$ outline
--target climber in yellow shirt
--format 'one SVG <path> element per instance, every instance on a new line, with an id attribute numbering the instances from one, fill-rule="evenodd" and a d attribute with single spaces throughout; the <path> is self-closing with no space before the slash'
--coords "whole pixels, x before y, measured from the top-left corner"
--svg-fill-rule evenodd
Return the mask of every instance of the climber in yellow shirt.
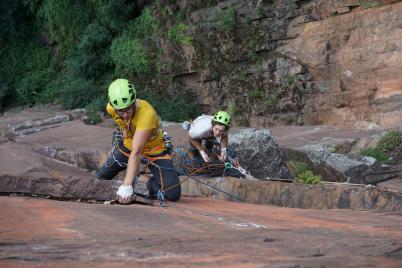
<path id="1" fill-rule="evenodd" d="M 113 148 L 106 161 L 103 165 L 97 172 L 97 178 L 109 180 L 116 176 L 121 171 L 127 169 L 123 183 L 119 188 L 117 193 L 120 203 L 129 203 L 130 199 L 133 194 L 133 181 L 139 170 L 142 157 L 148 158 L 149 166 L 153 176 L 148 180 L 147 185 L 150 196 L 154 197 L 162 193 L 164 197 L 171 201 L 179 201 L 181 193 L 180 182 L 176 171 L 170 158 L 170 153 L 165 147 L 163 136 L 163 132 L 160 126 L 160 120 L 155 110 L 146 100 L 136 99 L 136 91 L 133 85 L 127 79 L 117 79 L 110 84 L 108 91 L 109 102 L 107 105 L 106 110 L 114 120 L 120 129 L 120 133 L 115 133 L 116 137 Z"/>

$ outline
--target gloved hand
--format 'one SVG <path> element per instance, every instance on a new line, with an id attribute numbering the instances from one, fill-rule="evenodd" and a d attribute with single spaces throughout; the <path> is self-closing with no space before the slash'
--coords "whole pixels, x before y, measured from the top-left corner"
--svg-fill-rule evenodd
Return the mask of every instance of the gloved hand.
<path id="1" fill-rule="evenodd" d="M 132 195 L 133 195 L 133 189 L 132 185 L 121 185 L 118 190 L 116 194 L 118 198 L 120 203 L 125 204 L 129 203 Z"/>
<path id="2" fill-rule="evenodd" d="M 223 147 L 222 149 L 221 147 L 221 152 L 219 157 L 218 155 L 219 160 L 224 161 L 226 160 L 227 156 L 227 148 Z"/>
<path id="3" fill-rule="evenodd" d="M 205 151 L 200 151 L 200 154 L 205 162 L 209 162 L 210 160 L 208 156 Z"/>

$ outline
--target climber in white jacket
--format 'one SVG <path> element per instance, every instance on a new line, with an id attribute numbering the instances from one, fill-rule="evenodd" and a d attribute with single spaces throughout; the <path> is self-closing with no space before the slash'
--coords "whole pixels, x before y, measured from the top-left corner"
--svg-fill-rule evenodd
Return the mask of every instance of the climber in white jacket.
<path id="1" fill-rule="evenodd" d="M 196 157 L 200 155 L 205 162 L 209 162 L 210 158 L 208 155 L 210 149 L 212 149 L 213 143 L 216 142 L 220 144 L 220 148 L 221 150 L 220 155 L 218 155 L 219 160 L 224 161 L 226 160 L 227 156 L 228 132 L 230 127 L 231 117 L 227 112 L 223 111 L 218 111 L 214 116 L 208 115 L 203 115 L 196 118 L 192 123 L 189 130 L 189 143 L 190 141 L 189 151 Z"/>

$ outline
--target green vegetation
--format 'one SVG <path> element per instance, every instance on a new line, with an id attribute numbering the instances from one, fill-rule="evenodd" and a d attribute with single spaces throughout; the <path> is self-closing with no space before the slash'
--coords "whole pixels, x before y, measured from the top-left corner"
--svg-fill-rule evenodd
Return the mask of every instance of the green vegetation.
<path id="1" fill-rule="evenodd" d="M 369 156 L 374 158 L 379 161 L 385 164 L 392 164 L 392 162 L 389 158 L 386 153 L 382 151 L 377 148 L 366 148 L 361 151 L 361 154 L 365 156 Z"/>
<path id="2" fill-rule="evenodd" d="M 263 90 L 260 88 L 255 88 L 254 90 L 250 92 L 249 97 L 254 98 L 262 98 L 264 94 Z"/>
<path id="3" fill-rule="evenodd" d="M 85 107 L 87 117 L 86 122 L 88 124 L 97 124 L 101 122 L 102 122 L 100 111 L 105 108 L 103 107 L 105 106 L 103 98 L 96 98 L 96 99 L 87 105 Z"/>
<path id="4" fill-rule="evenodd" d="M 302 159 L 294 159 L 289 161 L 289 167 L 292 172 L 293 173 L 297 176 L 300 173 L 304 172 L 308 170 L 310 170 L 310 166 Z"/>
<path id="5" fill-rule="evenodd" d="M 158 112 L 163 120 L 180 122 L 181 121 L 187 120 L 190 118 L 194 118 L 201 114 L 201 110 L 200 106 L 194 104 L 195 102 L 194 98 L 186 95 L 178 94 L 171 100 L 167 102 L 159 101 L 161 105 L 156 105 Z M 177 108 L 180 107 L 180 109 Z"/>
<path id="6" fill-rule="evenodd" d="M 384 137 L 379 143 L 377 147 L 381 150 L 388 154 L 392 157 L 395 157 L 399 159 L 401 158 L 402 148 L 402 132 L 398 131 L 392 131 L 388 133 L 384 136 Z"/>
<path id="7" fill-rule="evenodd" d="M 159 22 L 148 7 L 139 7 L 135 1 L 113 0 L 4 0 L 0 8 L 0 92 L 0 110 L 8 109 L 20 105 L 32 105 L 49 102 L 58 102 L 68 109 L 85 106 L 87 110 L 88 123 L 98 123 L 107 101 L 107 89 L 110 82 L 119 77 L 126 77 L 134 82 L 139 98 L 149 98 L 162 117 L 173 121 L 190 118 L 193 112 L 199 111 L 194 98 L 183 96 L 170 99 L 166 92 L 160 90 L 159 65 L 161 54 L 161 38 L 167 34 L 162 32 Z M 169 31 L 169 38 L 182 44 L 191 44 L 191 38 L 187 33 L 187 24 L 178 24 Z M 183 107 L 178 115 L 174 117 L 174 105 Z M 205 6 L 204 1 L 194 1 Z M 149 93 L 145 88 L 152 89 Z"/>
<path id="8" fill-rule="evenodd" d="M 86 1 L 68 0 L 44 0 L 39 11 L 39 15 L 43 17 L 48 27 L 50 36 L 56 43 L 60 45 L 61 51 L 63 52 L 74 44 L 78 40 L 80 35 L 90 21 L 93 15 L 91 6 Z"/>
<path id="9" fill-rule="evenodd" d="M 124 76 L 131 72 L 138 74 L 145 74 L 149 73 L 151 69 L 149 60 L 145 49 L 142 45 L 140 40 L 131 38 L 128 34 L 114 40 L 111 47 L 111 56 L 116 66 L 116 72 Z"/>
<path id="10" fill-rule="evenodd" d="M 239 108 L 235 101 L 229 101 L 228 105 L 226 110 L 232 117 L 238 114 L 239 112 Z"/>
<path id="11" fill-rule="evenodd" d="M 274 108 L 278 105 L 279 101 L 279 99 L 277 95 L 275 94 L 270 94 L 266 96 L 265 95 L 263 102 L 264 100 L 264 105 L 265 105 L 269 108 Z"/>
<path id="12" fill-rule="evenodd" d="M 362 155 L 369 156 L 373 157 L 379 161 L 386 164 L 392 164 L 400 162 L 402 159 L 402 132 L 398 131 L 390 131 L 383 137 L 375 148 L 367 148 L 362 150 L 361 153 Z"/>
<path id="13" fill-rule="evenodd" d="M 136 74 L 148 74 L 152 76 L 158 72 L 158 63 L 160 54 L 159 47 L 159 41 L 157 37 L 158 34 L 159 24 L 155 17 L 152 16 L 149 9 L 145 8 L 140 17 L 137 18 L 120 37 L 115 39 L 112 43 L 111 48 L 111 56 L 116 68 L 116 73 L 122 76 L 126 76 L 131 73 Z"/>
<path id="14" fill-rule="evenodd" d="M 342 145 L 340 144 L 336 144 L 330 148 L 330 151 L 333 153 L 340 153 L 342 150 Z"/>
<path id="15" fill-rule="evenodd" d="M 179 23 L 170 28 L 170 29 L 168 32 L 168 37 L 171 41 L 176 42 L 183 45 L 191 45 L 192 43 L 192 38 L 188 33 L 187 35 L 188 29 L 188 25 L 183 23 Z"/>
<path id="16" fill-rule="evenodd" d="M 360 0 L 358 1 L 360 6 L 366 9 L 376 7 L 381 5 L 379 1 L 375 0 Z"/>
<path id="17" fill-rule="evenodd" d="M 304 115 L 303 114 L 299 114 L 297 118 L 297 124 L 300 125 L 304 125 Z"/>
<path id="18" fill-rule="evenodd" d="M 257 9 L 257 16 L 260 17 L 260 18 L 265 16 L 265 12 L 263 6 L 260 4 Z"/>
<path id="19" fill-rule="evenodd" d="M 235 28 L 237 23 L 236 19 L 237 13 L 236 8 L 232 7 L 229 8 L 225 11 L 217 7 L 212 13 L 211 17 L 209 19 L 210 21 L 214 20 L 218 20 L 217 22 L 217 26 L 222 29 L 228 31 L 233 31 Z"/>
<path id="20" fill-rule="evenodd" d="M 302 183 L 309 184 L 318 184 L 322 183 L 321 180 L 321 176 L 317 175 L 314 174 L 311 170 L 307 170 L 307 171 L 300 172 L 297 176 L 297 181 Z"/>
<path id="21" fill-rule="evenodd" d="M 296 77 L 292 76 L 289 75 L 285 77 L 285 80 L 288 85 L 290 85 L 294 83 L 295 82 L 295 78 Z"/>
<path id="22" fill-rule="evenodd" d="M 258 55 L 257 50 L 256 52 L 257 42 L 255 40 L 251 40 L 247 45 L 247 46 L 250 50 L 249 54 L 252 61 L 256 63 L 260 63 L 260 57 Z"/>
<path id="23" fill-rule="evenodd" d="M 297 153 L 297 154 L 291 156 L 292 160 L 289 160 L 288 164 L 290 169 L 295 176 L 297 181 L 301 183 L 310 184 L 317 184 L 321 183 L 321 176 L 317 175 L 315 175 L 312 170 L 311 172 L 311 167 L 308 163 L 306 157 L 301 154 Z"/>

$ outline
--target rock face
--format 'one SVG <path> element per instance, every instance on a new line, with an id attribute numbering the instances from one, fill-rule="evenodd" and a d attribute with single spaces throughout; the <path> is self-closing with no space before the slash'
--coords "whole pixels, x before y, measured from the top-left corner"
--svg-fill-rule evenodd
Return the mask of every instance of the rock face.
<path id="1" fill-rule="evenodd" d="M 86 125 L 80 120 L 72 120 L 50 128 L 30 135 L 17 135 L 15 142 L 8 141 L 0 144 L 0 194 L 21 194 L 46 196 L 63 199 L 97 200 L 101 201 L 114 199 L 124 172 L 111 181 L 103 181 L 95 179 L 94 169 L 103 163 L 110 145 L 110 140 L 113 130 L 110 126 L 105 128 L 100 126 Z M 305 185 L 298 183 L 277 182 L 271 181 L 238 179 L 227 176 L 216 178 L 197 177 L 199 181 L 182 176 L 183 187 L 182 191 L 183 195 L 215 195 L 220 198 L 227 198 L 227 195 L 205 186 L 205 182 L 237 197 L 245 202 L 271 204 L 282 206 L 325 209 L 331 208 L 372 209 L 378 210 L 401 211 L 401 197 L 400 182 L 393 188 L 333 183 L 328 183 L 317 185 Z M 231 129 L 230 142 L 242 165 L 258 178 L 292 179 L 290 173 L 277 142 L 269 130 L 247 129 Z M 314 143 L 327 144 L 329 148 L 335 143 L 356 136 L 364 136 L 368 134 L 347 132 L 340 135 L 340 130 L 327 127 L 304 127 L 288 127 L 285 132 L 272 129 L 279 142 L 287 150 L 300 144 Z M 346 165 L 342 162 L 344 156 L 327 155 L 327 151 L 322 150 L 326 153 L 316 157 L 317 161 L 310 157 L 312 162 L 325 164 L 333 176 L 342 176 L 354 173 L 356 178 L 370 168 L 351 162 Z M 169 133 L 174 133 L 175 142 L 187 142 L 186 132 L 172 129 Z M 145 192 L 146 178 L 142 177 L 135 191 Z M 10 127 L 24 124 L 26 117 L 12 119 L 19 124 L 6 123 Z M 0 125 L 7 121 L 6 117 L 0 120 Z"/>
<path id="2" fill-rule="evenodd" d="M 374 158 L 351 154 L 342 154 L 330 152 L 320 145 L 309 146 L 307 145 L 297 151 L 297 153 L 304 153 L 307 158 L 312 164 L 312 168 L 319 174 L 320 174 L 325 181 L 331 181 L 352 183 L 359 184 L 370 184 L 374 185 L 379 182 L 383 181 L 390 178 L 396 177 L 398 172 L 392 172 L 393 167 L 379 163 Z M 292 154 L 291 152 L 287 151 L 288 155 Z"/>
<path id="3" fill-rule="evenodd" d="M 44 115 L 39 113 L 40 118 L 34 116 L 30 119 L 19 122 L 11 122 L 7 124 L 0 124 L 0 137 L 5 138 L 5 140 L 9 140 L 15 142 L 17 136 L 23 136 L 35 133 L 52 128 L 58 127 L 64 123 L 74 120 L 83 118 L 85 115 L 85 109 L 76 109 L 69 111 L 64 111 L 62 112 L 58 111 L 59 114 L 53 115 L 47 115 L 44 119 L 43 117 Z M 48 106 L 54 109 L 54 107 Z"/>
<path id="4" fill-rule="evenodd" d="M 293 176 L 288 169 L 284 156 L 279 147 L 278 144 L 270 131 L 266 129 L 256 130 L 258 129 L 242 129 L 230 135 L 230 143 L 229 147 L 234 150 L 234 154 L 239 160 L 241 166 L 250 172 L 252 176 L 261 179 L 272 178 L 286 180 L 292 180 Z"/>
<path id="5" fill-rule="evenodd" d="M 192 39 L 191 44 L 182 44 L 168 40 L 162 41 L 164 50 L 160 70 L 168 76 L 173 75 L 175 88 L 193 92 L 208 114 L 220 109 L 226 109 L 233 115 L 236 123 L 241 126 L 264 127 L 281 124 L 316 124 L 331 123 L 343 126 L 366 127 L 397 127 L 402 117 L 402 56 L 400 42 L 402 38 L 401 24 L 402 6 L 401 1 L 322 1 L 318 0 L 302 1 L 253 1 L 232 0 L 220 2 L 217 6 L 202 6 L 190 14 L 185 22 L 190 28 L 188 34 Z M 171 10 L 184 10 L 190 3 L 183 1 Z"/>
<path id="6" fill-rule="evenodd" d="M 385 135 L 386 131 L 382 130 L 342 129 L 332 126 L 324 125 L 326 126 L 283 126 L 271 128 L 272 132 L 276 138 L 287 159 L 289 167 L 293 174 L 306 170 L 312 170 L 315 174 L 320 175 L 323 181 L 343 182 L 378 185 L 378 183 L 399 177 L 399 173 L 398 168 L 382 164 L 371 157 L 364 157 L 360 155 L 360 151 L 364 148 L 369 147 L 375 147 L 380 139 Z"/>
<path id="7" fill-rule="evenodd" d="M 14 176 L 0 175 L 0 193 L 18 193 L 22 194 L 48 196 L 53 198 L 74 199 L 83 199 L 88 200 L 92 199 L 101 201 L 110 200 L 114 200 L 116 196 L 116 190 L 120 186 L 119 181 L 114 180 L 112 181 L 99 180 L 94 178 L 93 179 L 81 178 L 66 178 L 60 179 L 49 177 L 34 178 L 28 176 L 16 177 Z"/>
<path id="8" fill-rule="evenodd" d="M 237 197 L 243 202 L 302 208 L 327 209 L 367 209 L 396 211 L 400 212 L 402 208 L 402 193 L 383 191 L 375 187 L 349 185 L 347 184 L 332 184 L 310 185 L 298 183 L 287 183 L 275 181 L 250 181 L 237 179 L 228 177 L 224 179 L 218 178 L 202 178 L 203 182 L 207 183 L 216 187 Z M 182 191 L 188 195 L 208 195 L 215 196 L 221 199 L 233 200 L 232 197 L 222 192 L 219 192 L 196 181 L 189 179 L 182 186 Z"/>
<path id="9" fill-rule="evenodd" d="M 402 115 L 401 107 L 402 91 L 402 55 L 399 44 L 402 39 L 402 32 L 400 28 L 402 13 L 402 3 L 363 10 L 340 15 L 336 13 L 334 17 L 305 24 L 292 24 L 287 35 L 296 37 L 277 49 L 279 51 L 298 61 L 302 62 L 314 79 L 325 83 L 326 87 L 321 87 L 319 92 L 306 101 L 305 109 L 306 123 L 322 123 L 331 122 L 346 125 L 355 125 L 359 123 L 371 122 L 383 127 L 396 127 Z"/>
<path id="10" fill-rule="evenodd" d="M 294 209 L 238 203 L 208 198 L 186 198 L 176 203 L 169 202 L 168 207 L 163 209 L 137 205 L 122 206 L 71 202 L 61 202 L 21 197 L 0 196 L 1 216 L 1 240 L 0 267 L 95 267 L 99 268 L 116 267 L 193 267 L 195 263 L 199 267 L 261 267 L 267 264 L 271 267 L 401 267 L 401 216 L 394 212 L 381 213 L 366 211 L 332 210 L 327 211 L 317 210 Z"/>

